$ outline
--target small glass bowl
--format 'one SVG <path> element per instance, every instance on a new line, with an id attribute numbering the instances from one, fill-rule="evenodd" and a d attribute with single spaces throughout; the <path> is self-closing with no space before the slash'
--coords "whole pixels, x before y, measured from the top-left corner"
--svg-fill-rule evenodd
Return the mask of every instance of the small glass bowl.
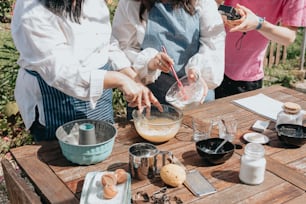
<path id="1" fill-rule="evenodd" d="M 204 87 L 202 82 L 198 76 L 195 81 L 191 80 L 186 76 L 183 77 L 179 79 L 182 83 L 183 87 L 179 87 L 177 82 L 174 83 L 169 89 L 166 94 L 165 98 L 168 103 L 177 108 L 181 110 L 187 110 L 197 106 L 200 105 L 204 92 Z"/>

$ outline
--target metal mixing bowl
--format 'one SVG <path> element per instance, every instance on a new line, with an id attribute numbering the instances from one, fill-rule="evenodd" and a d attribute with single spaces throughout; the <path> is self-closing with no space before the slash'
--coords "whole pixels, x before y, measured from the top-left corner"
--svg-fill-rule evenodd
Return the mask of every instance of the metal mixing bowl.
<path id="1" fill-rule="evenodd" d="M 117 134 L 117 130 L 114 125 L 104 121 L 87 119 L 80 119 L 82 120 L 77 120 L 69 122 L 59 127 L 56 132 L 56 136 L 58 140 L 63 154 L 66 159 L 74 163 L 82 165 L 87 165 L 94 164 L 100 162 L 104 160 L 111 154 L 113 147 L 115 138 Z M 96 144 L 84 145 L 78 145 L 78 134 L 69 134 L 73 128 L 77 124 L 79 125 L 84 123 L 90 123 L 95 125 Z"/>

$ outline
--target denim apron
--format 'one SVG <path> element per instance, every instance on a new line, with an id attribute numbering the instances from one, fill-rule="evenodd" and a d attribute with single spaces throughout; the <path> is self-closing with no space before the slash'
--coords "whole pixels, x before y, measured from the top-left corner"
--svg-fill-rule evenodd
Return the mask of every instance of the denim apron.
<path id="1" fill-rule="evenodd" d="M 27 70 L 27 72 L 33 75 L 37 78 L 41 92 L 43 101 L 43 106 L 45 118 L 45 123 L 44 132 L 41 132 L 38 136 L 37 134 L 33 134 L 35 141 L 52 140 L 56 139 L 55 134 L 56 129 L 60 126 L 67 122 L 79 119 L 88 119 L 101 120 L 113 123 L 114 122 L 113 118 L 112 95 L 112 89 L 104 90 L 102 95 L 97 102 L 95 109 L 91 109 L 89 101 L 83 101 L 73 97 L 69 96 L 58 90 L 48 85 L 37 72 Z M 110 70 L 110 66 L 111 65 L 107 64 L 101 69 L 106 70 Z M 35 129 L 30 131 L 37 132 Z"/>
<path id="2" fill-rule="evenodd" d="M 200 45 L 199 39 L 200 35 L 200 29 L 199 14 L 197 13 L 192 16 L 183 9 L 185 8 L 173 8 L 172 4 L 155 3 L 149 12 L 145 35 L 141 48 L 143 49 L 151 47 L 161 51 L 161 47 L 165 46 L 168 54 L 174 61 L 174 68 L 179 78 L 186 75 L 184 67 L 192 56 L 197 53 Z M 149 88 L 160 102 L 161 103 L 166 103 L 165 98 L 166 93 L 170 87 L 175 81 L 175 79 L 172 73 L 162 73 L 158 79 L 153 83 L 148 85 Z"/>

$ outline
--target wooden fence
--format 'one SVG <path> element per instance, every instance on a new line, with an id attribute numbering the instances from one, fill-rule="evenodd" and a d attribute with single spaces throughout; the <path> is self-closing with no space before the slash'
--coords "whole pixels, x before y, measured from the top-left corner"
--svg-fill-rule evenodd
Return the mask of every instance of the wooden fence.
<path id="1" fill-rule="evenodd" d="M 268 47 L 265 58 L 264 62 L 264 66 L 266 67 L 270 67 L 274 65 L 278 65 L 280 63 L 285 63 L 287 58 L 287 47 L 276 43 L 271 41 L 270 42 L 269 47 Z M 302 71 L 304 70 L 306 53 L 306 28 L 303 28 L 303 37 L 301 46 L 300 63 L 300 70 Z"/>
<path id="2" fill-rule="evenodd" d="M 285 63 L 287 58 L 287 47 L 271 41 L 267 50 L 266 55 L 264 62 L 264 66 L 267 67 L 272 67 L 273 65 L 277 65 L 281 63 Z"/>

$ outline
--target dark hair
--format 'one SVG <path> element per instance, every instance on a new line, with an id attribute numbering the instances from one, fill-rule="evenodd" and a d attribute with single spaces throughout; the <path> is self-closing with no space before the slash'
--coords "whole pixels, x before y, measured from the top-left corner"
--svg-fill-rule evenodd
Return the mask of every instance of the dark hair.
<path id="1" fill-rule="evenodd" d="M 82 7 L 84 0 L 39 0 L 46 8 L 55 14 L 62 17 L 69 17 L 71 20 L 75 22 L 80 23 L 80 19 L 81 15 Z"/>
<path id="2" fill-rule="evenodd" d="M 185 11 L 191 15 L 194 15 L 195 13 L 195 4 L 197 0 L 170 0 L 166 3 L 169 3 L 173 5 L 173 8 L 176 8 L 183 7 Z M 139 13 L 139 17 L 142 22 L 143 18 L 143 15 L 146 10 L 149 11 L 153 7 L 156 2 L 163 2 L 160 0 L 135 0 L 141 2 L 140 7 Z"/>

